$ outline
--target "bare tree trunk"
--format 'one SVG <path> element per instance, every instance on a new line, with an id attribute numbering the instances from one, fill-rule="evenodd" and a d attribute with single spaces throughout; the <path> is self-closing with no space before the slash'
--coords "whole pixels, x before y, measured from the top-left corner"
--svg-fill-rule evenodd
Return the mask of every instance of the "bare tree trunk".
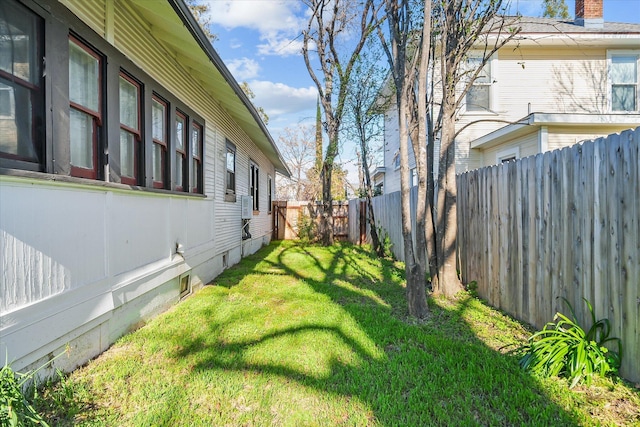
<path id="1" fill-rule="evenodd" d="M 404 247 L 408 310 L 411 316 L 418 318 L 425 318 L 429 311 L 426 299 L 425 278 L 425 272 L 426 262 L 418 262 L 412 239 L 412 231 L 410 209 L 410 189 L 408 159 L 409 139 L 409 133 L 417 130 L 408 128 L 409 122 L 416 124 L 413 120 L 415 112 L 410 111 L 412 105 L 415 106 L 414 82 L 417 77 L 416 72 L 416 58 L 408 63 L 407 51 L 414 21 L 411 5 L 408 1 L 386 0 L 385 5 L 387 22 L 389 26 L 390 44 L 386 43 L 384 34 L 380 30 L 378 33 L 390 65 L 395 86 L 399 120 L 400 147 L 401 195 L 402 230 Z M 425 251 L 424 230 L 417 235 L 418 251 Z M 417 144 L 417 136 L 411 139 Z M 421 155 L 416 151 L 416 158 Z M 418 220 L 423 222 L 423 216 Z"/>
<path id="2" fill-rule="evenodd" d="M 433 129 L 430 119 L 428 121 L 428 133 L 426 146 L 427 150 L 426 190 L 426 210 L 425 214 L 426 232 L 426 245 L 431 285 L 432 290 L 439 289 L 439 281 L 437 263 L 436 226 L 435 204 L 434 165 L 434 143 L 435 145 Z M 428 114 L 426 117 L 429 118 Z"/>
<path id="3" fill-rule="evenodd" d="M 436 240 L 437 247 L 438 285 L 434 292 L 443 294 L 450 297 L 463 290 L 463 288 L 456 271 L 457 235 L 457 194 L 455 170 L 455 145 L 454 141 L 455 135 L 455 111 L 454 94 L 450 97 L 445 95 L 443 99 L 443 112 L 444 118 L 441 133 L 441 158 L 439 168 Z M 446 90 L 455 91 L 455 86 L 448 84 Z"/>
<path id="4" fill-rule="evenodd" d="M 420 101 L 416 99 L 413 85 L 413 81 L 408 85 L 407 90 L 411 95 L 408 100 L 407 110 L 410 115 L 407 119 L 409 128 L 409 133 L 416 164 L 416 174 L 418 178 L 417 188 L 416 213 L 416 245 L 415 250 L 416 262 L 421 265 L 426 274 L 427 257 L 426 226 L 425 220 L 426 216 L 426 184 L 425 173 L 427 160 L 426 153 L 426 145 L 423 144 L 424 139 L 420 133 L 419 119 L 418 114 Z"/>
<path id="5" fill-rule="evenodd" d="M 409 95 L 414 96 L 406 92 L 412 88 L 405 86 L 405 90 L 400 100 L 399 122 L 400 136 L 401 205 L 402 229 L 405 260 L 406 289 L 409 315 L 421 319 L 426 318 L 429 311 L 426 299 L 425 280 L 425 264 L 418 262 L 413 244 L 412 235 L 410 193 L 409 158 L 408 152 L 409 146 L 409 131 L 407 127 L 407 119 L 409 115 L 409 105 L 407 101 Z"/>
<path id="6" fill-rule="evenodd" d="M 379 257 L 383 257 L 385 254 L 378 235 L 375 220 L 375 215 L 373 209 L 373 205 L 372 201 L 373 195 L 369 167 L 367 158 L 368 152 L 366 145 L 366 141 L 361 140 L 361 150 L 363 154 L 362 161 L 365 184 L 366 191 L 367 211 L 367 215 L 372 241 L 372 245 L 375 252 Z"/>
<path id="7" fill-rule="evenodd" d="M 333 224 L 333 212 L 331 188 L 332 182 L 332 164 L 324 163 L 322 174 L 322 196 L 323 206 L 321 224 L 321 228 L 322 244 L 325 246 L 333 245 L 334 241 Z"/>
<path id="8" fill-rule="evenodd" d="M 320 102 L 324 111 L 327 131 L 329 141 L 322 169 L 323 214 L 321 224 L 322 241 L 324 245 L 332 245 L 334 240 L 331 184 L 334 161 L 339 151 L 338 138 L 352 71 L 369 35 L 378 26 L 376 9 L 373 0 L 366 0 L 362 3 L 320 0 L 302 0 L 308 6 L 311 12 L 306 30 L 303 31 L 303 43 L 302 52 L 308 72 L 318 89 Z M 343 55 L 339 54 L 338 41 L 340 34 L 356 36 L 352 51 L 344 56 L 348 59 L 346 64 L 342 63 Z M 358 8 L 360 13 L 346 19 L 345 11 L 353 7 Z M 317 68 L 312 65 L 312 58 L 316 58 L 322 75 L 316 73 Z M 359 32 L 350 32 L 357 27 L 350 27 L 350 22 L 358 25 Z M 311 45 L 314 51 L 313 55 L 308 54 Z"/>
<path id="9" fill-rule="evenodd" d="M 429 212 L 430 207 L 427 188 L 428 174 L 429 169 L 428 164 L 429 160 L 427 150 L 427 110 L 428 100 L 427 81 L 429 66 L 429 55 L 431 48 L 431 2 L 427 1 L 424 6 L 424 21 L 422 27 L 422 34 L 419 54 L 416 59 L 417 79 L 418 89 L 412 91 L 415 95 L 411 110 L 413 114 L 411 128 L 416 131 L 412 134 L 413 150 L 416 160 L 416 165 L 418 180 L 418 199 L 416 205 L 416 245 L 418 253 L 418 262 L 426 272 L 426 268 L 430 265 L 427 260 L 433 252 L 433 247 L 430 247 L 427 237 L 432 226 L 429 222 L 430 217 Z M 429 276 L 432 276 L 431 268 L 429 268 Z"/>

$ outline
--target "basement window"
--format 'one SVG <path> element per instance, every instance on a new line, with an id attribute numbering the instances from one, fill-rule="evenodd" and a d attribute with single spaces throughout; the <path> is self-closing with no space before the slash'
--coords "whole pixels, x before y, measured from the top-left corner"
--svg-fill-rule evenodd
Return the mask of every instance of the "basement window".
<path id="1" fill-rule="evenodd" d="M 190 294 L 191 292 L 191 279 L 190 272 L 188 273 L 183 274 L 179 277 L 180 289 L 180 298 L 182 298 Z"/>

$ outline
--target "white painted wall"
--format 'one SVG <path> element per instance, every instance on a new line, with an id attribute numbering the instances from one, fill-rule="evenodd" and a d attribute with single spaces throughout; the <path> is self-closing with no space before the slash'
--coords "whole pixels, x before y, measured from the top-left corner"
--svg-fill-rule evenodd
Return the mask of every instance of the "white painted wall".
<path id="1" fill-rule="evenodd" d="M 568 38 L 567 44 L 551 46 L 506 46 L 499 51 L 496 60 L 492 61 L 492 111 L 467 113 L 463 107 L 460 112 L 456 126 L 460 129 L 472 122 L 482 120 L 469 126 L 458 135 L 456 150 L 456 169 L 458 173 L 484 166 L 488 158 L 478 151 L 470 149 L 470 142 L 497 129 L 526 116 L 531 112 L 558 113 L 609 113 L 607 105 L 608 86 L 606 71 L 607 48 L 603 46 L 596 47 L 577 43 Z M 399 173 L 395 173 L 391 163 L 393 151 L 398 147 L 397 126 L 385 128 L 385 165 L 387 169 L 385 184 L 388 193 L 399 190 Z M 561 131 L 562 136 L 553 137 L 550 132 L 551 149 L 573 144 L 578 136 Z M 620 128 L 602 128 L 585 131 L 583 139 L 606 135 L 612 132 L 619 132 Z M 387 114 L 385 122 L 398 119 L 394 104 Z"/>
<path id="2" fill-rule="evenodd" d="M 102 352 L 117 338 L 179 301 L 179 276 L 189 272 L 194 290 L 208 283 L 223 270 L 223 255 L 230 266 L 270 241 L 271 234 L 271 215 L 267 205 L 267 176 L 275 177 L 274 166 L 217 102 L 204 91 L 198 79 L 182 68 L 175 52 L 166 49 L 161 42 L 152 38 L 142 17 L 136 16 L 126 2 L 115 0 L 114 46 L 202 117 L 205 121 L 204 172 L 205 197 L 131 190 L 125 186 L 84 184 L 79 180 L 58 180 L 42 173 L 40 177 L 0 175 L 0 255 L 2 270 L 0 274 L 0 364 L 4 364 L 6 355 L 17 371 L 32 366 L 57 353 L 69 342 L 72 347 L 70 357 L 58 358 L 57 367 L 71 369 Z M 237 195 L 248 194 L 249 158 L 260 166 L 260 210 L 251 221 L 252 240 L 241 242 L 240 198 L 234 203 L 224 201 L 225 173 L 225 136 L 237 145 Z M 105 1 L 64 0 L 65 4 L 99 34 L 105 35 Z M 176 253 L 176 243 L 183 244 L 184 256 Z"/>

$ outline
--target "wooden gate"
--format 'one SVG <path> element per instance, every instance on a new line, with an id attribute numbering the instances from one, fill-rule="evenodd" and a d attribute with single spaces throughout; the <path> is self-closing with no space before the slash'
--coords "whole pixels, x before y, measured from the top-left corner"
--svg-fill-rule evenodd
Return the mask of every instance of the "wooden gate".
<path id="1" fill-rule="evenodd" d="M 272 218 L 273 222 L 272 227 L 272 240 L 285 240 L 285 236 L 287 215 L 287 201 L 274 201 L 272 207 Z"/>
<path id="2" fill-rule="evenodd" d="M 321 218 L 322 210 L 322 205 L 313 202 L 297 201 L 274 201 L 272 206 L 273 208 L 272 221 L 273 219 L 272 236 L 272 240 L 293 240 L 299 238 L 298 229 L 298 225 L 303 217 L 313 217 L 317 223 Z M 334 238 L 340 240 L 348 240 L 348 224 L 349 208 L 347 203 L 338 202 L 334 202 L 333 211 L 333 218 Z"/>

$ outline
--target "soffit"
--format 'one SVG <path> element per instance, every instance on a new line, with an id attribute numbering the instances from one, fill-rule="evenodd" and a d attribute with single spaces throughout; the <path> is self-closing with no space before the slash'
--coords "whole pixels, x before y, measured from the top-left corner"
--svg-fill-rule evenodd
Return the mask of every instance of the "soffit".
<path id="1" fill-rule="evenodd" d="M 149 26 L 151 34 L 170 51 L 174 53 L 182 66 L 193 76 L 200 81 L 203 88 L 233 119 L 249 137 L 265 154 L 275 166 L 277 172 L 289 177 L 289 171 L 271 136 L 259 117 L 258 113 L 206 38 L 201 34 L 193 34 L 201 31 L 200 29 L 194 30 L 192 25 L 197 25 L 191 16 L 179 16 L 187 9 L 182 0 L 127 0 L 129 4 Z"/>

